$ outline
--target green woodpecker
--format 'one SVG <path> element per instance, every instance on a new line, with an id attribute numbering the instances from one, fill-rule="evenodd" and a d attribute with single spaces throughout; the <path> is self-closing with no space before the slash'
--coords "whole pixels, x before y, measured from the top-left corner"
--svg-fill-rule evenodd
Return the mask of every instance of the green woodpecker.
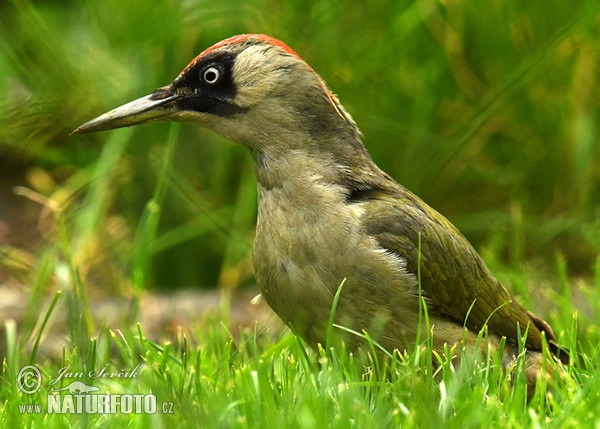
<path id="1" fill-rule="evenodd" d="M 246 146 L 252 155 L 258 187 L 258 218 L 253 253 L 254 272 L 263 297 L 284 322 L 311 344 L 324 343 L 334 296 L 345 280 L 335 312 L 335 323 L 359 332 L 366 330 L 387 350 L 411 350 L 417 338 L 427 337 L 425 324 L 418 325 L 421 297 L 427 308 L 434 350 L 442 354 L 445 345 L 452 346 L 465 341 L 474 347 L 479 330 L 487 324 L 489 335 L 486 345 L 497 346 L 502 336 L 507 338 L 503 362 L 514 360 L 518 335 L 527 332 L 527 381 L 531 390 L 542 367 L 543 335 L 555 354 L 555 334 L 544 320 L 522 307 L 498 281 L 463 235 L 446 219 L 380 169 L 367 153 L 355 122 L 313 69 L 284 43 L 264 35 L 240 35 L 219 42 L 196 57 L 171 84 L 87 122 L 73 132 L 80 133 L 112 129 L 157 120 L 193 122 Z M 359 340 L 351 335 L 345 339 L 353 345 Z"/>

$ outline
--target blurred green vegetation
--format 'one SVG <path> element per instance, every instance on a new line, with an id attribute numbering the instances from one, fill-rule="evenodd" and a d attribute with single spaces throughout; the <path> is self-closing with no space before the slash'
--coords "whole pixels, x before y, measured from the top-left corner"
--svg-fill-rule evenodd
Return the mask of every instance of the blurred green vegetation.
<path id="1" fill-rule="evenodd" d="M 366 146 L 381 167 L 453 221 L 489 260 L 519 268 L 526 263 L 554 275 L 557 255 L 565 259 L 568 275 L 592 275 L 600 249 L 600 185 L 599 104 L 600 18 L 598 2 L 492 0 L 485 2 L 378 0 L 366 2 L 278 0 L 220 1 L 197 0 L 152 2 L 140 0 L 91 2 L 80 0 L 38 2 L 15 0 L 0 4 L 0 177 L 23 183 L 20 193 L 43 204 L 53 215 L 43 225 L 41 250 L 57 242 L 68 243 L 87 284 L 117 290 L 143 266 L 147 267 L 141 285 L 168 288 L 188 286 L 236 286 L 252 283 L 251 248 L 256 211 L 256 196 L 250 158 L 243 148 L 197 126 L 158 124 L 70 138 L 69 132 L 85 121 L 170 82 L 197 53 L 225 37 L 244 32 L 267 33 L 290 44 L 326 81 L 363 130 Z M 134 262 L 142 246 L 151 260 Z M 159 197 L 156 183 L 163 181 Z"/>

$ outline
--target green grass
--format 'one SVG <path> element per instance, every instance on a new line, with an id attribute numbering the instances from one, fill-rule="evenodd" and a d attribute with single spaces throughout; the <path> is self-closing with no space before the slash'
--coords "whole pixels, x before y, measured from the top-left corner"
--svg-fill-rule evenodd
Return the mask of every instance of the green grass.
<path id="1" fill-rule="evenodd" d="M 592 363 L 599 357 L 598 335 L 586 335 L 587 341 L 577 341 L 578 319 L 569 311 L 555 316 L 568 327 L 558 332 L 562 343 L 583 356 L 562 369 L 562 377 L 555 378 L 547 395 L 542 382 L 531 403 L 527 405 L 523 355 L 519 357 L 510 378 L 502 369 L 499 355 L 487 361 L 472 355 L 455 368 L 445 357 L 434 356 L 424 348 L 429 338 L 407 354 L 385 355 L 366 353 L 377 348 L 373 343 L 354 355 L 338 344 L 328 349 L 310 350 L 291 333 L 278 338 L 258 327 L 232 335 L 227 324 L 215 319 L 187 327 L 186 332 L 158 344 L 140 325 L 125 323 L 119 328 L 98 327 L 91 336 L 80 335 L 85 322 L 83 317 L 70 324 L 69 340 L 65 342 L 61 360 L 39 357 L 38 339 L 44 347 L 44 325 L 58 302 L 67 300 L 68 312 L 85 314 L 88 302 L 73 289 L 55 295 L 50 302 L 31 301 L 28 309 L 37 312 L 40 320 L 32 319 L 33 324 L 42 322 L 34 336 L 36 345 L 29 351 L 27 333 L 35 330 L 29 324 L 16 328 L 12 321 L 5 322 L 7 356 L 3 359 L 0 380 L 0 422 L 3 427 L 152 427 L 393 427 L 488 427 L 493 424 L 508 427 L 597 427 L 600 410 L 600 370 Z M 69 367 L 69 372 L 87 372 L 108 367 L 108 372 L 133 369 L 144 364 L 136 378 L 82 379 L 86 384 L 98 386 L 102 393 L 155 394 L 160 408 L 164 402 L 172 414 L 91 415 L 61 414 L 29 414 L 20 410 L 18 405 L 41 404 L 45 407 L 50 388 L 64 387 L 72 380 L 64 379 L 54 387 L 49 385 L 62 368 Z M 35 364 L 43 374 L 42 388 L 32 396 L 19 392 L 16 373 L 26 364 Z M 37 288 L 45 288 L 46 275 L 42 270 Z M 71 261 L 66 261 L 72 272 L 78 271 Z M 596 302 L 600 301 L 596 287 Z"/>
<path id="2" fill-rule="evenodd" d="M 382 0 L 347 4 L 333 0 L 227 2 L 68 1 L 35 4 L 26 0 L 16 0 L 0 5 L 0 123 L 0 179 L 15 178 L 20 186 L 13 191 L 43 208 L 41 217 L 29 227 L 43 237 L 32 247 L 0 242 L 0 269 L 11 286 L 22 291 L 28 302 L 18 323 L 3 314 L 1 331 L 0 426 L 5 427 L 324 427 L 598 427 L 600 420 L 600 373 L 596 366 L 600 341 L 600 232 L 599 139 L 597 1 L 518 2 L 506 1 L 437 3 Z M 285 40 L 319 72 L 356 119 L 375 162 L 455 222 L 480 251 L 492 270 L 527 306 L 546 317 L 564 345 L 583 357 L 566 368 L 546 399 L 540 390 L 530 405 L 526 405 L 521 359 L 511 382 L 496 361 L 469 359 L 457 368 L 417 347 L 406 355 L 377 358 L 351 354 L 340 347 L 310 350 L 289 333 L 281 337 L 263 326 L 241 332 L 229 321 L 227 299 L 216 317 L 194 321 L 169 337 L 140 325 L 140 297 L 149 289 L 220 286 L 226 299 L 236 287 L 253 284 L 250 256 L 256 208 L 256 193 L 250 159 L 242 148 L 197 127 L 157 124 L 96 135 L 68 137 L 69 132 L 84 121 L 169 82 L 200 50 L 225 37 L 241 32 L 264 32 Z M 159 403 L 172 403 L 174 414 L 132 415 L 49 415 L 20 413 L 19 405 L 45 403 L 50 381 L 66 366 L 75 371 L 134 369 L 140 362 L 145 365 L 138 378 L 95 380 L 102 393 L 156 394 Z M 91 310 L 101 296 L 130 303 L 117 327 L 93 318 Z M 34 363 L 45 376 L 41 392 L 26 396 L 16 387 L 19 368 Z M 68 321 L 58 337 L 48 334 L 53 321 L 63 317 Z"/>

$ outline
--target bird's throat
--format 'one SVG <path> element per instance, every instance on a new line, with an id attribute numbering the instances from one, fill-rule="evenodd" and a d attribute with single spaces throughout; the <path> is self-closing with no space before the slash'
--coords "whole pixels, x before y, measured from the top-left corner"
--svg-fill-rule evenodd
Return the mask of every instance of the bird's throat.
<path id="1" fill-rule="evenodd" d="M 295 189 L 299 193 L 296 199 L 298 204 L 302 204 L 302 197 L 305 193 L 320 192 L 314 189 L 316 184 L 325 184 L 338 183 L 343 171 L 342 165 L 337 165 L 329 155 L 315 156 L 303 150 L 289 150 L 282 152 L 267 151 L 252 151 L 255 174 L 259 187 L 269 190 L 273 188 L 281 188 L 285 186 Z"/>

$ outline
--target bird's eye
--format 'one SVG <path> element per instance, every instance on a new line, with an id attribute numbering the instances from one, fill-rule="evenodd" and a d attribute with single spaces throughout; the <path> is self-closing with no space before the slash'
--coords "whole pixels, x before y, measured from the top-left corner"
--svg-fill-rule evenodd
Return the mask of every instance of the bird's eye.
<path id="1" fill-rule="evenodd" d="M 210 85 L 214 85 L 214 84 L 218 83 L 221 78 L 221 71 L 217 68 L 213 66 L 212 66 L 205 69 L 201 72 L 201 77 L 204 82 Z"/>

